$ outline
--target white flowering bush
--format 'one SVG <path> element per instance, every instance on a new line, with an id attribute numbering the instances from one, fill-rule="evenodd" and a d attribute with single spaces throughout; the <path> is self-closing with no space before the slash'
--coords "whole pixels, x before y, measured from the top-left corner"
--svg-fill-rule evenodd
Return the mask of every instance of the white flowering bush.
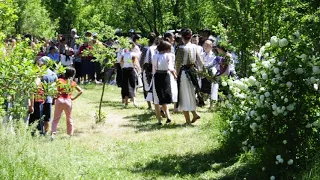
<path id="1" fill-rule="evenodd" d="M 289 39 L 273 36 L 268 43 L 261 47 L 260 52 L 263 58 L 257 59 L 251 64 L 252 76 L 236 80 L 225 80 L 228 85 L 230 94 L 224 104 L 219 110 L 225 115 L 221 117 L 228 123 L 228 127 L 222 130 L 223 141 L 236 143 L 246 153 L 251 153 L 259 159 L 259 163 L 264 174 L 270 179 L 291 178 L 298 172 L 304 169 L 306 165 L 312 158 L 317 151 L 319 152 L 320 142 L 319 144 L 320 95 L 318 89 L 320 81 L 320 62 L 319 54 L 315 53 L 312 48 L 307 42 L 303 41 L 303 37 L 298 33 L 294 33 Z M 229 141 L 233 139 L 237 141 Z"/>

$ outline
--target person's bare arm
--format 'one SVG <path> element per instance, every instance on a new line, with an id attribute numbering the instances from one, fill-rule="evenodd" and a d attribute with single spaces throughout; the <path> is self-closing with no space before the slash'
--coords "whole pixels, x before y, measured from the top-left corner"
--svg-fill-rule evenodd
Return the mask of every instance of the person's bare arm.
<path id="1" fill-rule="evenodd" d="M 82 90 L 79 86 L 76 86 L 76 91 L 77 89 L 78 93 L 75 97 L 71 97 L 71 100 L 75 100 L 76 99 L 81 95 L 82 95 L 83 91 Z"/>

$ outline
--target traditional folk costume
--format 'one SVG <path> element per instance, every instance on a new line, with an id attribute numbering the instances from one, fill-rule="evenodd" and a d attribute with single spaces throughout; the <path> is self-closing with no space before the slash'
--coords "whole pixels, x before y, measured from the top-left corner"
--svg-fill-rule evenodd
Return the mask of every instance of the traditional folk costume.
<path id="1" fill-rule="evenodd" d="M 154 104 L 158 104 L 160 105 L 165 104 L 169 104 L 173 102 L 173 94 L 177 94 L 172 92 L 172 82 L 175 81 L 174 77 L 172 73 L 174 70 L 175 72 L 173 61 L 174 63 L 172 53 L 159 53 L 155 55 L 154 55 L 152 60 L 153 74 L 154 74 L 152 90 L 153 92 L 153 100 Z"/>
<path id="2" fill-rule="evenodd" d="M 216 71 L 216 76 L 220 77 L 224 76 L 228 76 L 228 77 L 236 75 L 235 66 L 232 59 L 230 59 L 230 63 L 229 61 L 228 63 L 225 57 L 219 57 L 219 56 L 215 58 L 216 65 L 215 65 L 217 72 Z M 213 82 L 212 87 L 211 94 L 212 100 L 218 100 L 218 96 L 219 86 L 218 82 L 214 83 Z"/>
<path id="3" fill-rule="evenodd" d="M 203 70 L 207 71 L 210 76 L 215 76 L 217 72 L 217 66 L 219 63 L 219 58 L 218 60 L 212 51 L 208 52 L 210 53 L 203 52 L 202 55 L 204 63 L 204 68 Z M 217 94 L 215 89 L 217 88 L 217 84 L 212 82 L 206 78 L 202 78 L 201 81 L 200 85 L 201 89 L 201 92 L 208 94 L 211 96 L 211 100 L 217 100 Z"/>
<path id="4" fill-rule="evenodd" d="M 118 87 L 121 87 L 122 79 L 122 69 L 120 63 L 122 57 L 124 53 L 124 50 L 120 49 L 117 53 L 117 62 L 115 64 L 115 68 L 117 72 L 116 75 L 116 83 Z"/>
<path id="5" fill-rule="evenodd" d="M 156 48 L 158 47 L 154 45 L 153 45 L 151 46 L 150 46 L 145 49 L 145 53 L 142 53 L 141 59 L 142 57 L 143 59 L 141 61 L 143 60 L 143 70 L 142 75 L 143 83 L 145 94 L 145 99 L 147 94 L 147 93 L 150 89 L 151 82 L 152 78 L 152 58 L 157 52 Z"/>
<path id="6" fill-rule="evenodd" d="M 135 66 L 133 62 L 133 59 L 138 57 L 139 55 L 135 53 L 128 51 L 122 55 L 123 62 L 122 69 L 121 93 L 123 100 L 126 96 L 129 97 L 135 97 L 136 90 L 136 86 L 137 78 L 135 70 Z"/>
<path id="7" fill-rule="evenodd" d="M 200 54 L 198 53 L 197 46 L 189 42 L 188 44 L 180 46 L 177 50 L 176 55 L 176 66 L 178 70 L 179 68 L 178 83 L 178 100 L 177 105 L 179 110 L 182 111 L 195 111 L 196 109 L 196 98 L 195 94 L 200 92 L 200 90 L 198 82 L 196 68 L 196 64 L 202 64 Z"/>

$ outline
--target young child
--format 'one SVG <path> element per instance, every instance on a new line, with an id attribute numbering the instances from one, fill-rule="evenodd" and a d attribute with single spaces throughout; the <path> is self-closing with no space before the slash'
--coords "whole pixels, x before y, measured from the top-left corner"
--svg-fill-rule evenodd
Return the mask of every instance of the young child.
<path id="1" fill-rule="evenodd" d="M 62 112 L 64 111 L 66 115 L 67 127 L 67 134 L 71 136 L 73 135 L 73 131 L 72 110 L 72 101 L 78 98 L 82 93 L 82 89 L 77 85 L 75 81 L 73 81 L 75 74 L 75 69 L 71 67 L 67 67 L 64 75 L 63 78 L 59 78 L 57 82 L 58 97 L 57 97 L 55 106 L 54 117 L 52 124 L 52 133 L 51 140 L 53 140 L 56 133 L 57 126 L 61 117 Z M 72 97 L 72 93 L 75 88 L 78 92 L 77 96 Z"/>
<path id="2" fill-rule="evenodd" d="M 216 67 L 218 63 L 216 60 L 216 57 L 212 51 L 213 45 L 212 41 L 208 40 L 206 40 L 203 45 L 204 52 L 202 54 L 204 65 L 203 70 L 207 71 L 209 75 L 213 76 L 216 75 Z M 211 81 L 206 78 L 202 78 L 200 82 L 201 92 L 211 95 L 210 108 L 212 107 L 212 101 L 217 101 L 217 97 L 215 96 L 218 94 L 213 94 L 212 91 L 215 87 L 213 83 Z"/>

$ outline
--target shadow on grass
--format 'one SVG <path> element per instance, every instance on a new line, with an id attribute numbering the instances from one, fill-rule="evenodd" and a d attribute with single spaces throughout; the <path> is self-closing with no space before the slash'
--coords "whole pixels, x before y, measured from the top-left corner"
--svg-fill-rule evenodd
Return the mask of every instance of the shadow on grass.
<path id="1" fill-rule="evenodd" d="M 181 156 L 177 155 L 170 155 L 163 157 L 154 157 L 152 161 L 146 164 L 136 163 L 134 168 L 132 171 L 135 173 L 141 173 L 146 176 L 162 176 L 166 177 L 170 176 L 186 177 L 195 177 L 200 175 L 208 171 L 212 171 L 216 172 L 231 166 L 237 162 L 238 158 L 237 154 L 239 153 L 238 148 L 232 147 L 220 147 L 222 148 L 212 150 L 212 151 L 206 153 L 190 154 L 185 155 Z M 237 179 L 239 172 L 234 172 L 237 174 L 227 174 L 222 178 L 218 179 Z"/>
<path id="2" fill-rule="evenodd" d="M 129 119 L 130 124 L 126 124 L 121 126 L 135 129 L 139 132 L 152 131 L 163 129 L 171 129 L 184 128 L 187 126 L 183 124 L 168 123 L 168 124 L 165 123 L 166 119 L 164 118 L 162 122 L 162 125 L 158 125 L 157 122 L 158 122 L 155 117 L 155 112 L 153 111 L 145 111 L 145 113 L 137 114 L 136 114 L 129 116 L 124 117 L 124 119 Z M 190 125 L 190 127 L 195 127 L 192 125 Z"/>

